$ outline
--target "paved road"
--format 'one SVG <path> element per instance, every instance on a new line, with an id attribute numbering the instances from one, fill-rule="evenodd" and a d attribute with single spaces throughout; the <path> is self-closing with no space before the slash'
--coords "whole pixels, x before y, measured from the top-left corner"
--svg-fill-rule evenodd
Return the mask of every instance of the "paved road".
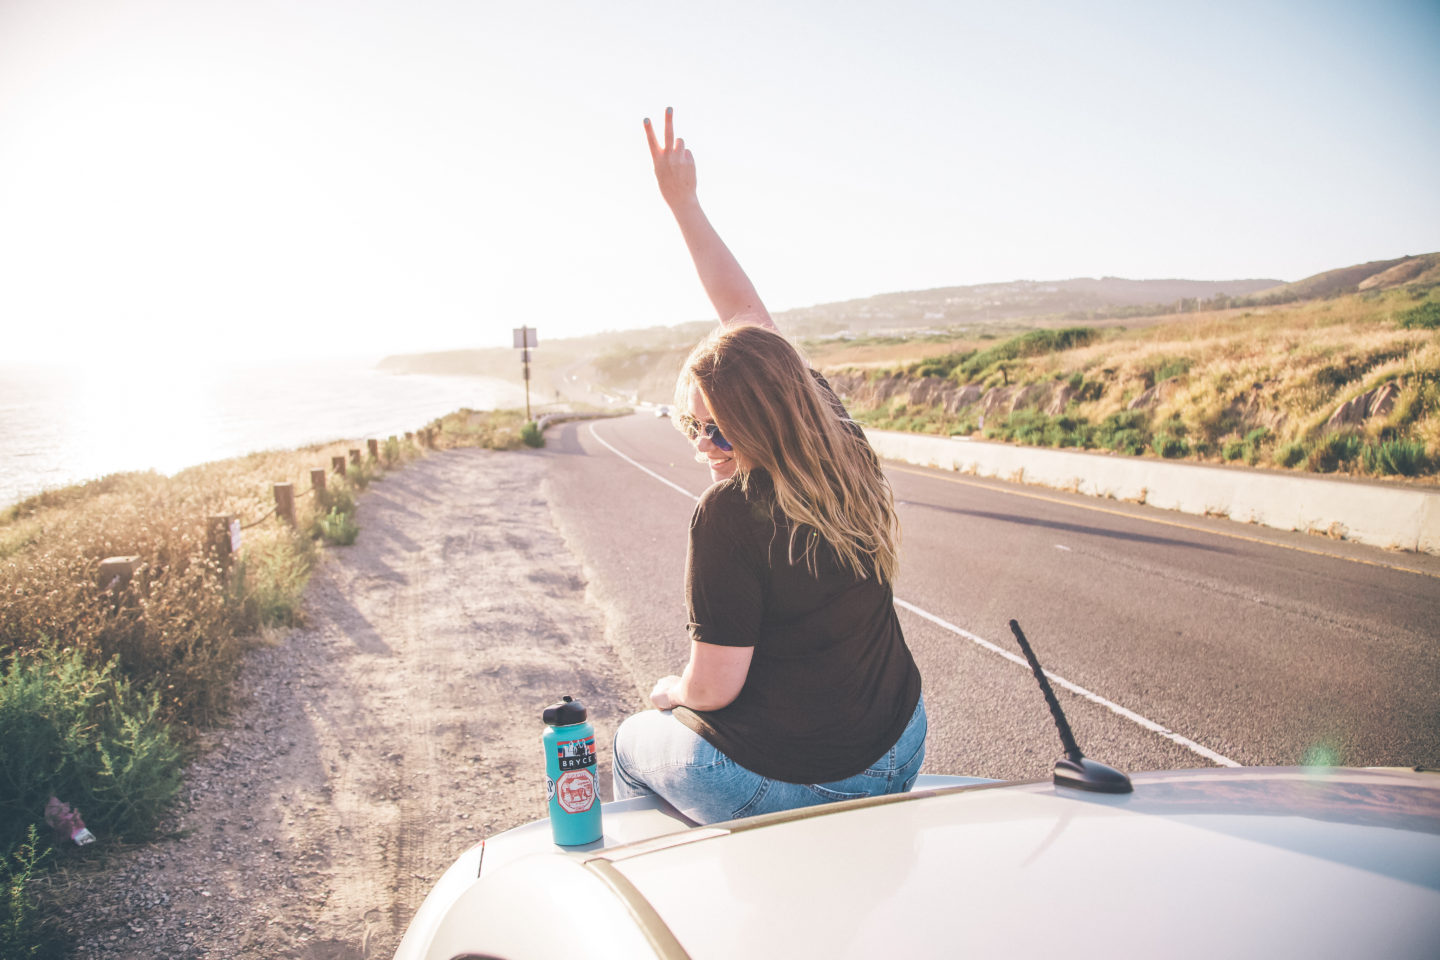
<path id="1" fill-rule="evenodd" d="M 1046 776 L 1061 747 L 1029 670 L 986 646 L 1016 651 L 1006 623 L 1017 618 L 1049 671 L 1074 686 L 1059 693 L 1083 750 L 1094 758 L 1131 770 L 1233 763 L 1264 766 L 1325 758 L 1348 765 L 1440 765 L 1440 558 L 1386 552 L 1339 542 L 890 463 L 887 468 L 900 508 L 905 540 L 897 596 L 902 624 L 924 676 L 932 729 L 925 771 L 1015 779 Z M 656 678 L 684 663 L 683 567 L 688 520 L 709 476 L 667 421 L 640 414 L 625 418 L 567 424 L 548 432 L 550 500 L 560 528 L 584 566 L 592 597 L 605 611 L 611 645 L 635 682 L 637 703 Z"/>

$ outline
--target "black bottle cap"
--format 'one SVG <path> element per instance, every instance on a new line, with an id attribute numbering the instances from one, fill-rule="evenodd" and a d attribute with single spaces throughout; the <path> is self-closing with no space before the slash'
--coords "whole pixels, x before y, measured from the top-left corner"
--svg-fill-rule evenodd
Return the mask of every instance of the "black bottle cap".
<path id="1" fill-rule="evenodd" d="M 587 712 L 582 702 L 578 701 L 567 695 L 563 697 L 561 701 L 548 706 L 543 713 L 543 721 L 550 726 L 560 726 L 571 725 L 585 722 L 587 718 Z"/>

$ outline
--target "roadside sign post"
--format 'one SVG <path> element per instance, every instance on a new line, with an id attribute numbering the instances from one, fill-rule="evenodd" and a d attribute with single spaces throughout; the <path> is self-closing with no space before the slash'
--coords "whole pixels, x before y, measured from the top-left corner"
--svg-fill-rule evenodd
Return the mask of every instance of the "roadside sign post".
<path id="1" fill-rule="evenodd" d="M 529 349 L 538 346 L 537 330 L 523 326 L 513 330 L 515 348 L 522 349 L 522 365 L 526 396 L 526 419 L 531 421 L 530 390 Z"/>

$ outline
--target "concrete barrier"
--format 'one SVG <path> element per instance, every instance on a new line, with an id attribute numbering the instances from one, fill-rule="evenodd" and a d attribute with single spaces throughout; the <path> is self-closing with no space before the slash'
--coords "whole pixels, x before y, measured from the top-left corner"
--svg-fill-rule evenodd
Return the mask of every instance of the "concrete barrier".
<path id="1" fill-rule="evenodd" d="M 1094 496 L 1137 502 L 1190 514 L 1218 516 L 1279 529 L 1321 533 L 1378 547 L 1440 554 L 1440 492 L 1300 474 L 1284 474 L 1238 467 L 1221 467 L 1124 456 L 1012 446 L 1006 444 L 867 429 L 871 444 L 882 458 L 1037 485 Z"/>
<path id="2" fill-rule="evenodd" d="M 536 421 L 537 428 L 542 434 L 549 425 L 577 420 L 598 419 L 611 418 L 628 415 L 630 410 L 579 413 L 571 412 L 549 413 L 540 416 Z"/>

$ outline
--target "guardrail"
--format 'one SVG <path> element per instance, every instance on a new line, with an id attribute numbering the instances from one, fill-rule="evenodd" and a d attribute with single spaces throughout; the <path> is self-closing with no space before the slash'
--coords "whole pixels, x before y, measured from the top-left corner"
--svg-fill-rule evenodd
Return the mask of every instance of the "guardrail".
<path id="1" fill-rule="evenodd" d="M 866 429 L 866 434 L 877 453 L 884 458 L 980 476 L 1005 479 L 1098 497 L 1135 502 L 1191 514 L 1227 517 L 1238 522 L 1319 534 L 1385 548 L 1440 554 L 1440 492 L 1413 487 L 1295 474 L 1281 474 L 1254 468 L 1173 463 L 1161 460 L 1014 446 L 999 443 Z"/>

